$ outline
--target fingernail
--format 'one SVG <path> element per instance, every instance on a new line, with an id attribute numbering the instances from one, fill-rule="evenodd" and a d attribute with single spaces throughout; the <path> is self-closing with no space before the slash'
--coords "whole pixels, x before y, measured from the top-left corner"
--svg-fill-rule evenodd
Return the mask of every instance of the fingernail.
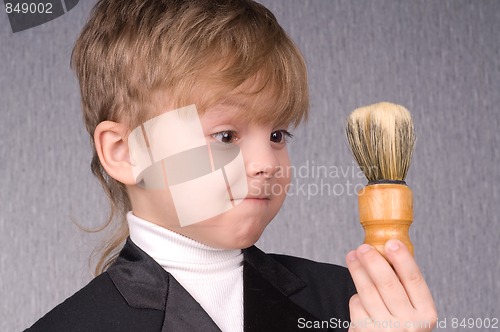
<path id="1" fill-rule="evenodd" d="M 399 241 L 394 239 L 392 239 L 388 241 L 385 246 L 386 246 L 387 249 L 393 251 L 397 251 L 400 247 Z"/>
<path id="2" fill-rule="evenodd" d="M 352 262 L 357 260 L 356 252 L 354 251 L 352 251 L 348 253 L 347 256 L 347 260 Z"/>
<path id="3" fill-rule="evenodd" d="M 365 253 L 371 250 L 372 247 L 370 245 L 366 244 L 362 244 L 358 249 L 360 253 L 364 254 Z"/>

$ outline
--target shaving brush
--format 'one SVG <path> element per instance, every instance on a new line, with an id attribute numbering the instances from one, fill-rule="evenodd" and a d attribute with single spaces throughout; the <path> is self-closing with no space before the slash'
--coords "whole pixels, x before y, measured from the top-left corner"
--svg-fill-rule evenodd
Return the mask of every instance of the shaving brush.
<path id="1" fill-rule="evenodd" d="M 346 132 L 349 144 L 355 159 L 368 180 L 368 185 L 358 192 L 358 203 L 360 220 L 365 232 L 365 238 L 364 242 L 374 247 L 385 257 L 384 244 L 390 239 L 400 239 L 413 255 L 413 246 L 410 240 L 408 232 L 413 219 L 412 190 L 405 184 L 405 179 L 410 163 L 415 139 L 413 123 L 409 112 L 402 106 L 385 102 L 355 109 L 348 118 Z"/>

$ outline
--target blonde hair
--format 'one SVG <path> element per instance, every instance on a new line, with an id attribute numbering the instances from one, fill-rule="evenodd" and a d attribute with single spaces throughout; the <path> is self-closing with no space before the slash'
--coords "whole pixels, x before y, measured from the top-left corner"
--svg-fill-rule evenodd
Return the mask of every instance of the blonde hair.
<path id="1" fill-rule="evenodd" d="M 255 83 L 244 94 L 260 94 L 264 92 L 273 96 L 272 113 L 256 108 L 244 116 L 250 121 L 266 122 L 297 125 L 307 117 L 308 107 L 307 75 L 304 61 L 299 51 L 278 23 L 274 15 L 262 5 L 250 0 L 101 0 L 96 5 L 73 50 L 71 64 L 79 79 L 85 126 L 90 135 L 93 154 L 91 169 L 102 185 L 111 205 L 109 217 L 102 229 L 112 225 L 114 219 L 118 222 L 109 239 L 99 248 L 101 253 L 95 270 L 96 274 L 102 273 L 116 258 L 117 252 L 129 234 L 125 216 L 132 208 L 125 186 L 109 176 L 102 167 L 95 149 L 93 137 L 96 126 L 101 122 L 107 120 L 126 123 L 131 129 L 162 111 L 157 102 L 159 96 L 166 96 L 178 106 L 183 106 L 196 103 L 200 112 L 249 79 L 254 79 Z"/>

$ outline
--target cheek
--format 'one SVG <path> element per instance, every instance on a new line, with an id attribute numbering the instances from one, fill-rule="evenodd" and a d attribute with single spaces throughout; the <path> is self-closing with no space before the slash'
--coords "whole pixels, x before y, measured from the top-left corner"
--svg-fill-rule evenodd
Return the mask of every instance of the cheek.
<path id="1" fill-rule="evenodd" d="M 276 184 L 282 187 L 284 194 L 289 190 L 290 185 L 292 178 L 292 173 L 291 164 L 288 155 L 287 151 L 281 158 L 280 161 L 280 171 L 275 174 L 276 182 Z"/>
<path id="2" fill-rule="evenodd" d="M 290 186 L 291 180 L 290 176 L 285 173 L 282 175 L 278 176 L 272 186 L 273 188 L 273 194 L 276 198 L 280 199 L 281 203 L 283 201 L 288 191 Z"/>
<path id="3" fill-rule="evenodd" d="M 276 153 L 276 158 L 278 159 L 280 166 L 282 169 L 287 170 L 291 165 L 290 159 L 288 151 L 288 149 L 286 146 L 280 150 L 279 149 Z"/>

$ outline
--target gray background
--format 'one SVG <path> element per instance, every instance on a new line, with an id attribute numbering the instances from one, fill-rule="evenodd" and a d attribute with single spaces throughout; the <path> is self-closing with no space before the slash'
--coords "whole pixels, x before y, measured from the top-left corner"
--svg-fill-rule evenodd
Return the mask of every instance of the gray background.
<path id="1" fill-rule="evenodd" d="M 412 110 L 418 139 L 408 179 L 415 196 L 415 220 L 411 232 L 417 258 L 435 298 L 441 320 L 446 318 L 449 331 L 452 318 L 499 317 L 499 236 L 500 192 L 499 188 L 500 64 L 500 0 L 361 1 L 315 0 L 265 0 L 267 4 L 303 51 L 309 67 L 312 115 L 309 122 L 296 130 L 290 148 L 296 167 L 320 165 L 339 170 L 356 169 L 343 133 L 345 119 L 353 108 L 384 100 L 400 103 Z M 73 223 L 72 218 L 87 228 L 103 222 L 107 212 L 106 200 L 89 169 L 91 151 L 81 120 L 77 82 L 69 67 L 69 59 L 73 44 L 91 8 L 91 1 L 83 1 L 75 8 L 60 18 L 30 30 L 12 34 L 4 11 L 0 12 L 0 244 L 1 280 L 0 289 L 1 331 L 22 330 L 92 279 L 87 259 L 101 235 L 84 233 Z M 263 249 L 344 265 L 345 254 L 362 242 L 363 234 L 357 218 L 357 203 L 352 184 L 365 182 L 357 174 L 344 176 L 314 176 L 304 171 L 280 213 L 259 242 Z M 314 196 L 314 189 L 321 185 L 336 189 Z"/>

